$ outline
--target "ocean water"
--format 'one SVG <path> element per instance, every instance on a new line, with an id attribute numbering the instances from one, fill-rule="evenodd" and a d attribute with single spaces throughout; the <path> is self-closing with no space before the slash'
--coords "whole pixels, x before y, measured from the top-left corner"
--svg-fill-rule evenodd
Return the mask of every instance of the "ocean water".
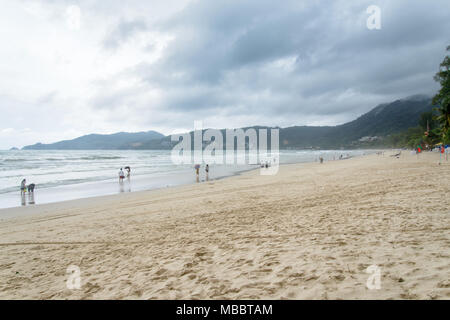
<path id="1" fill-rule="evenodd" d="M 177 165 L 171 162 L 171 150 L 128 151 L 50 151 L 20 150 L 18 151 L 0 151 L 0 208 L 4 208 L 47 203 L 104 195 L 110 195 L 125 192 L 148 190 L 192 183 L 196 183 L 194 165 Z M 340 155 L 352 157 L 375 152 L 366 150 L 330 150 L 328 151 L 280 151 L 280 163 L 291 163 L 314 162 L 321 156 L 327 161 L 335 159 L 339 159 Z M 209 178 L 213 180 L 228 176 L 259 167 L 258 165 L 217 165 L 211 164 Z M 28 195 L 22 196 L 20 192 L 20 183 L 24 178 L 30 183 L 36 184 L 34 196 Z M 118 170 L 126 166 L 131 166 L 131 177 L 122 183 L 118 183 Z M 200 171 L 200 182 L 205 180 L 204 164 Z"/>

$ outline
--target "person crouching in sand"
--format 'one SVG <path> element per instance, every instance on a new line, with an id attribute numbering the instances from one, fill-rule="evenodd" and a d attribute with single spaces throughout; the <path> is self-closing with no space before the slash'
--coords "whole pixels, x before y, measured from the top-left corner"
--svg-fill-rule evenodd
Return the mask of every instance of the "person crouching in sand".
<path id="1" fill-rule="evenodd" d="M 35 185 L 33 182 L 32 184 L 28 185 L 28 192 L 30 193 L 34 193 Z"/>

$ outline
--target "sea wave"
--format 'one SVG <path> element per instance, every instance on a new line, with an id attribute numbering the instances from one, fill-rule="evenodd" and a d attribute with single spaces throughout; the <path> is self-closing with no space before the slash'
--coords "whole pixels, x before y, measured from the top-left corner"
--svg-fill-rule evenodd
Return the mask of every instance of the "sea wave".
<path id="1" fill-rule="evenodd" d="M 17 158 L 13 159 L 8 159 L 9 158 L 1 160 L 4 162 L 18 162 L 31 161 L 32 159 Z"/>
<path id="2" fill-rule="evenodd" d="M 111 160 L 122 159 L 125 157 L 117 156 L 84 156 L 86 157 L 82 157 L 74 159 L 75 160 Z"/>
<path id="3" fill-rule="evenodd" d="M 12 187 L 1 189 L 0 190 L 0 194 L 4 194 L 8 193 L 15 192 L 15 191 L 20 192 L 20 186 L 16 186 L 18 187 Z"/>

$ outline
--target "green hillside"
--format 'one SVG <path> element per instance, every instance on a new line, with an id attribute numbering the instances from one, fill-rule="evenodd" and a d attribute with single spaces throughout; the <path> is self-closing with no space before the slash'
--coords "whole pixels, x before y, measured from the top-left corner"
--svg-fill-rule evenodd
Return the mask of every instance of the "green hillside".
<path id="1" fill-rule="evenodd" d="M 431 98 L 424 96 L 415 96 L 380 105 L 351 122 L 336 126 L 297 126 L 280 129 L 280 149 L 328 149 L 374 147 L 393 146 L 392 138 L 412 128 L 418 127 L 421 115 L 432 110 Z M 45 150 L 54 149 L 64 150 L 71 149 L 139 149 L 143 150 L 170 149 L 177 143 L 170 142 L 172 138 L 153 131 L 136 133 L 119 133 L 108 135 L 93 134 L 70 140 L 49 144 L 40 144 L 24 147 L 24 149 L 41 149 Z M 256 130 L 268 127 L 254 126 Z M 222 128 L 224 138 L 226 133 Z M 415 134 L 420 130 L 416 129 Z"/>
<path id="2" fill-rule="evenodd" d="M 404 132 L 411 128 L 418 127 L 421 114 L 432 111 L 431 98 L 424 96 L 414 96 L 412 97 L 377 106 L 369 112 L 361 116 L 355 120 L 338 126 L 297 126 L 280 129 L 280 149 L 329 149 L 391 146 L 392 142 L 389 138 L 390 136 Z M 141 149 L 170 149 L 174 146 L 169 136 L 159 140 L 155 140 L 144 142 L 137 148 Z M 256 126 L 251 128 L 258 130 L 265 127 Z M 122 146 L 126 149 L 132 146 Z M 222 130 L 224 138 L 226 134 Z"/>
<path id="3" fill-rule="evenodd" d="M 87 135 L 71 140 L 66 140 L 51 144 L 44 144 L 38 143 L 34 145 L 24 147 L 23 150 L 108 150 L 119 149 L 125 145 L 130 146 L 130 148 L 137 147 L 144 141 L 150 141 L 154 139 L 160 139 L 165 136 L 155 131 L 147 131 L 149 132 L 130 133 L 122 132 L 108 135 L 94 134 Z"/>

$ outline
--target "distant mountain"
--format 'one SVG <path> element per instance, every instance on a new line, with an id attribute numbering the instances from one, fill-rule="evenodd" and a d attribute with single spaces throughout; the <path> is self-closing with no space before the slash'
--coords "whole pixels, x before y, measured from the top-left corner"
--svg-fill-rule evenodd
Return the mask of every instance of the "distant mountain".
<path id="1" fill-rule="evenodd" d="M 418 126 L 421 114 L 432 110 L 431 98 L 426 96 L 413 96 L 408 98 L 380 105 L 353 121 L 340 125 L 332 127 L 291 127 L 280 130 L 280 141 L 285 147 L 294 148 L 332 148 L 358 146 L 360 139 L 365 138 L 386 137 L 386 136 L 404 131 L 409 128 Z"/>
<path id="2" fill-rule="evenodd" d="M 297 126 L 280 129 L 280 149 L 309 149 L 313 148 L 322 149 L 349 148 L 355 148 L 367 146 L 363 141 L 370 141 L 373 139 L 380 139 L 389 135 L 404 131 L 409 128 L 418 126 L 419 120 L 421 114 L 432 110 L 431 98 L 423 95 L 418 95 L 388 103 L 379 105 L 367 113 L 361 116 L 355 120 L 338 126 Z M 168 136 L 158 140 L 145 141 L 135 149 L 171 149 L 176 143 L 171 142 L 171 137 Z M 256 126 L 251 128 L 258 130 L 265 127 Z M 224 131 L 222 128 L 222 133 L 225 139 Z M 125 148 L 133 148 L 130 146 L 125 146 Z"/>
<path id="3" fill-rule="evenodd" d="M 46 144 L 38 143 L 34 145 L 24 147 L 23 150 L 109 150 L 120 149 L 126 146 L 133 148 L 138 148 L 143 141 L 150 141 L 156 139 L 160 139 L 164 137 L 164 135 L 155 131 L 132 133 L 123 132 L 112 134 L 90 134 L 71 140 L 62 141 L 51 144 Z"/>
<path id="4" fill-rule="evenodd" d="M 367 146 L 366 141 L 378 140 L 382 142 L 384 137 L 404 131 L 409 128 L 418 126 L 421 113 L 432 111 L 431 97 L 417 95 L 378 106 L 355 120 L 338 126 L 297 126 L 280 129 L 280 149 L 321 149 L 354 148 Z M 171 136 L 165 136 L 154 131 L 136 133 L 118 133 L 110 135 L 102 135 L 94 134 L 67 141 L 63 141 L 52 144 L 40 144 L 24 147 L 24 149 L 117 149 L 162 150 L 171 148 L 178 142 L 171 142 Z M 264 128 L 271 129 L 267 127 L 253 126 L 257 131 Z M 225 139 L 225 129 L 221 130 Z"/>

